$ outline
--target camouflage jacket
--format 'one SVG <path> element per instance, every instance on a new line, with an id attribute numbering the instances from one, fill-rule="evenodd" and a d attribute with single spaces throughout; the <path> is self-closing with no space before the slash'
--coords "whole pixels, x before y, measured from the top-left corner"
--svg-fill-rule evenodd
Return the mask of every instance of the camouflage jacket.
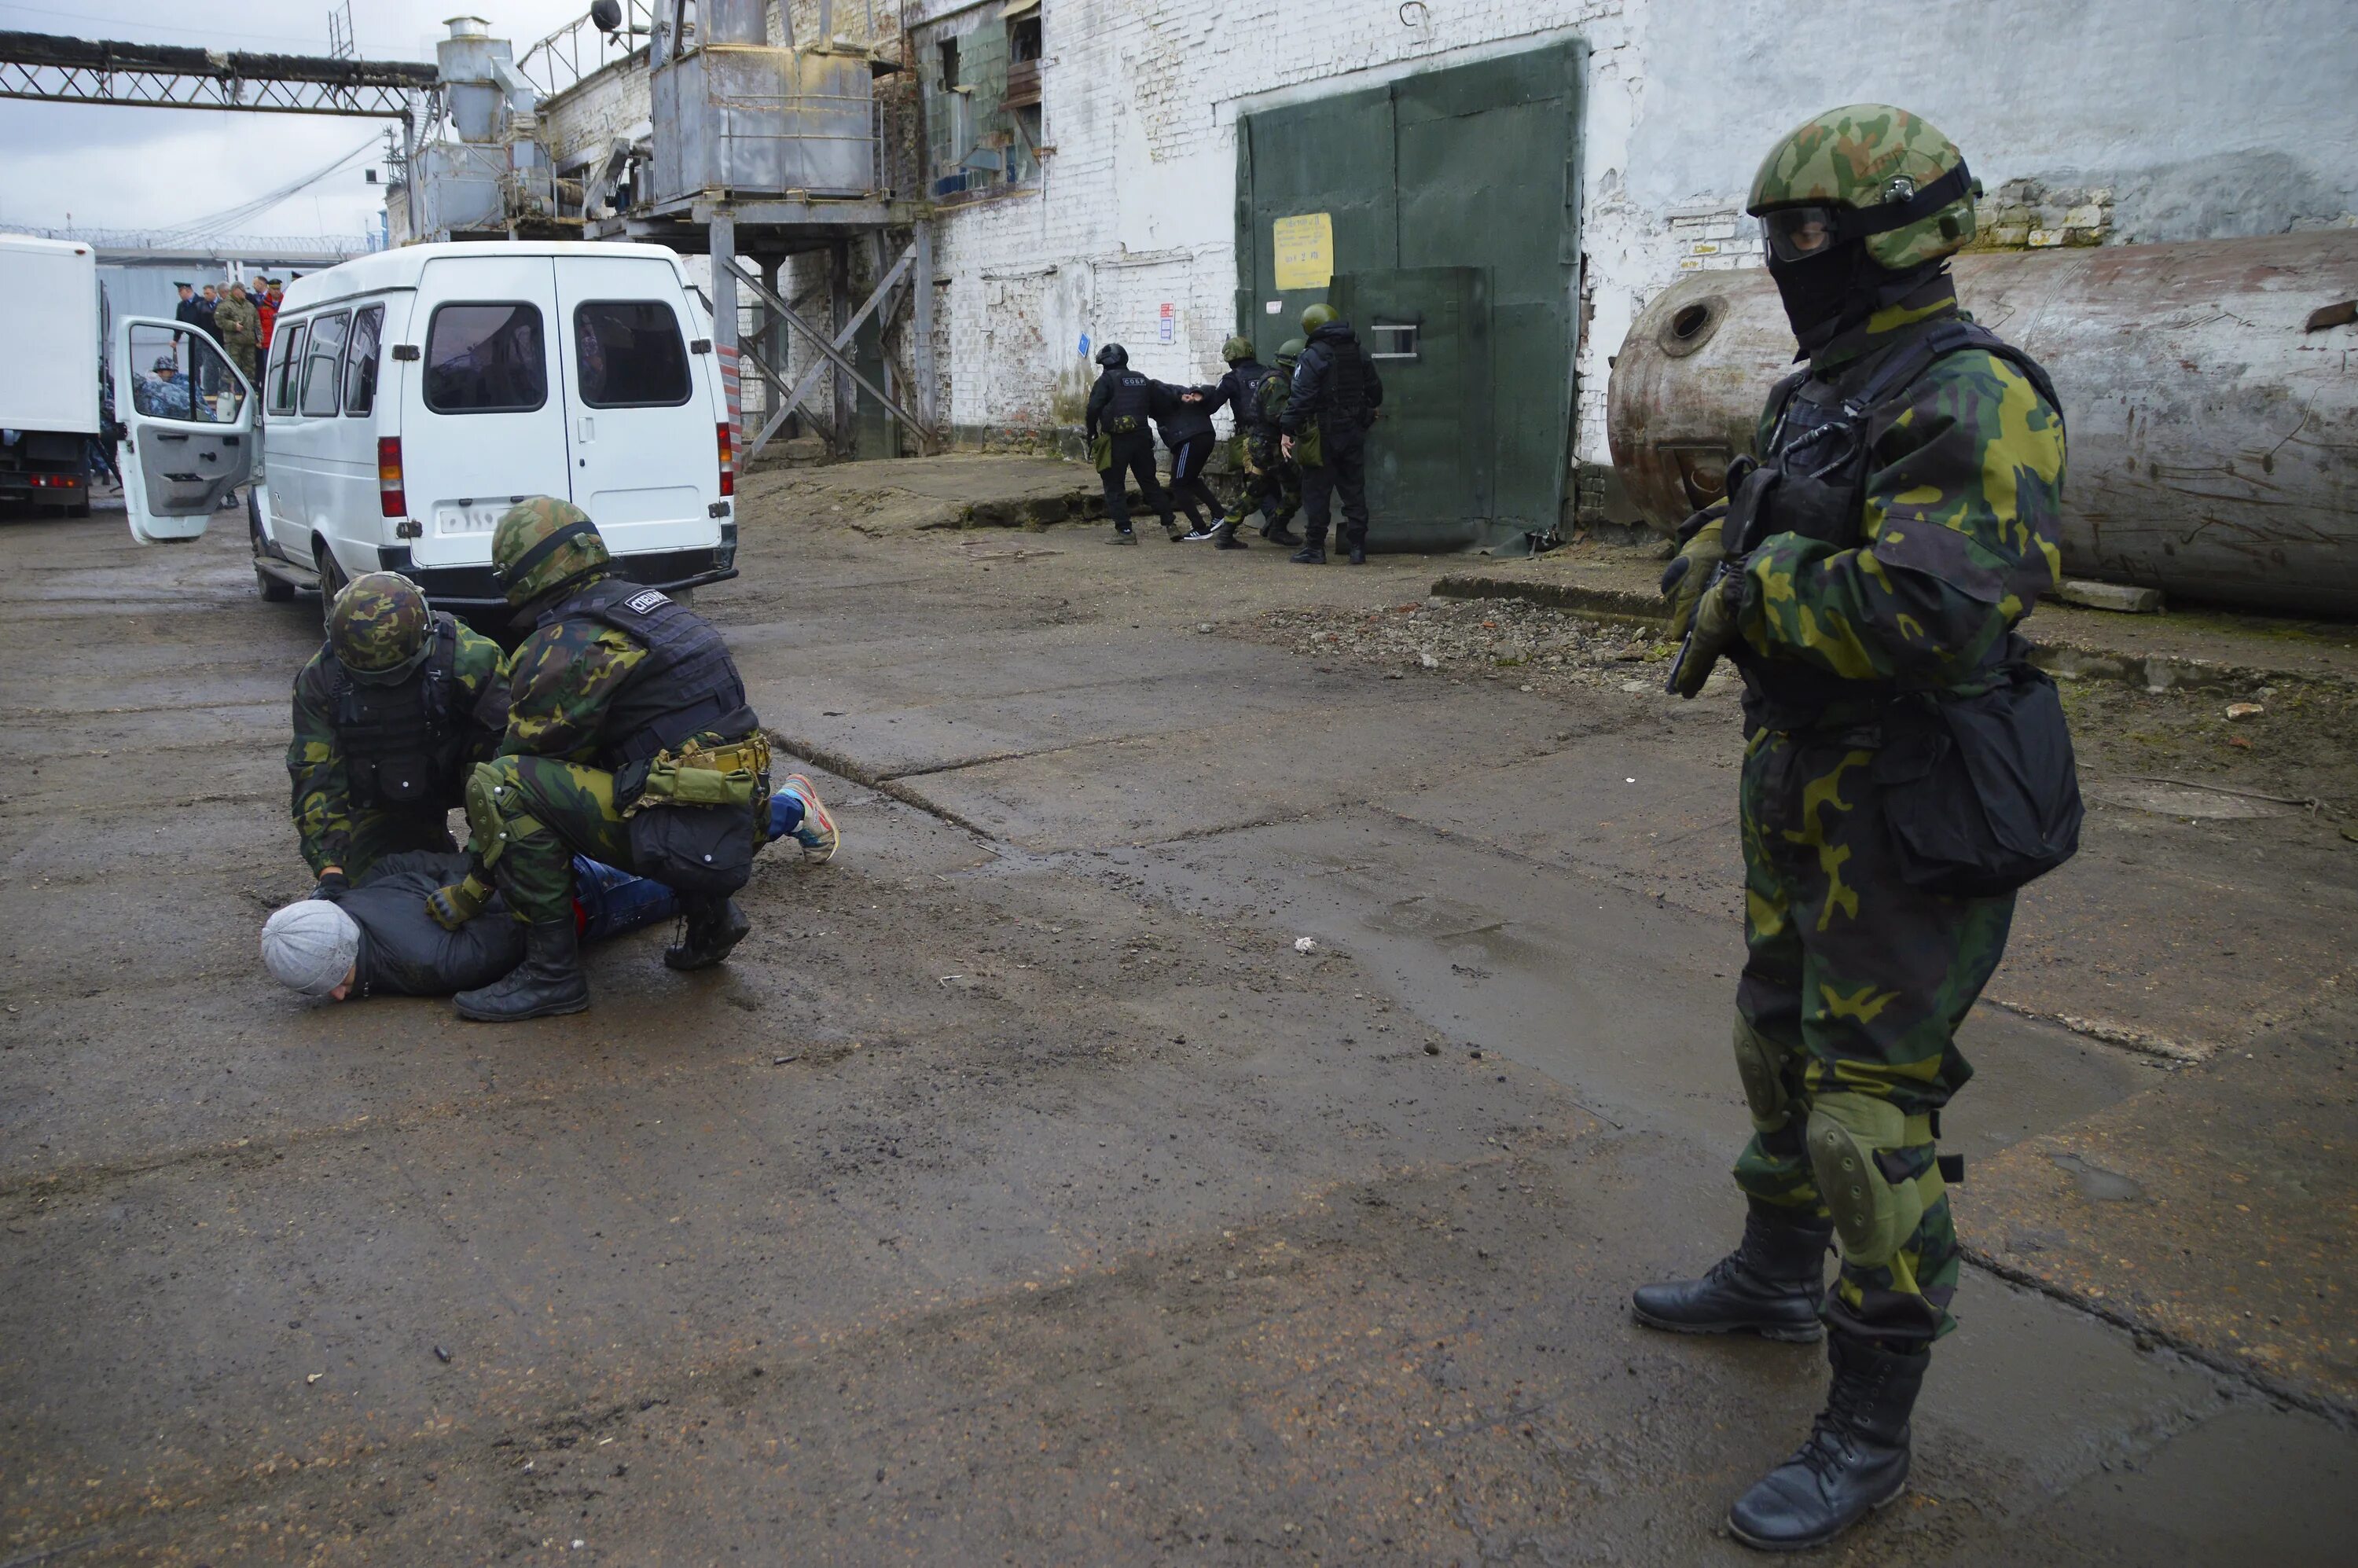
<path id="1" fill-rule="evenodd" d="M 622 631 L 584 616 L 558 621 L 535 630 L 513 654 L 506 667 L 511 703 L 507 730 L 497 750 L 500 755 L 532 755 L 587 763 L 595 760 L 608 708 L 636 667 L 648 656 L 648 650 Z"/>
<path id="2" fill-rule="evenodd" d="M 1752 671 L 1773 678 L 1775 666 L 1797 667 L 1837 682 L 1899 682 L 1921 687 L 1952 687 L 1966 682 L 2060 576 L 2060 505 L 2065 459 L 2063 422 L 2015 364 L 1978 348 L 1949 352 L 1868 416 L 1859 544 L 1842 548 L 1796 534 L 1772 535 L 1745 562 L 1749 581 L 1739 625 Z M 1945 278 L 1900 305 L 1887 308 L 1813 357 L 1812 376 L 1850 377 L 1918 332 L 1958 314 L 1955 295 Z M 1756 449 L 1766 449 L 1776 411 L 1772 404 L 1756 431 Z"/>
<path id="3" fill-rule="evenodd" d="M 232 297 L 217 307 L 213 319 L 215 334 L 228 348 L 257 346 L 260 337 L 260 321 L 258 314 L 251 302 Z"/>
<path id="4" fill-rule="evenodd" d="M 292 811 L 305 860 L 316 873 L 328 865 L 348 866 L 355 810 L 333 721 L 338 671 L 333 654 L 323 646 L 299 672 L 293 689 L 293 737 L 286 756 L 292 786 Z M 489 759 L 499 739 L 504 703 L 501 650 L 496 643 L 460 622 L 457 627 L 456 676 L 460 690 L 457 699 L 474 718 L 468 751 L 470 762 Z"/>

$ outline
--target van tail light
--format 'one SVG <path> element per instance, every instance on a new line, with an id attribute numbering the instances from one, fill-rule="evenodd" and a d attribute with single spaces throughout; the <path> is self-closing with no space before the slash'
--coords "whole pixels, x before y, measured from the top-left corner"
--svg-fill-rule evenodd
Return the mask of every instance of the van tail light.
<path id="1" fill-rule="evenodd" d="M 381 515 L 390 518 L 406 517 L 406 507 L 401 444 L 399 438 L 380 438 L 377 443 L 377 465 Z"/>
<path id="2" fill-rule="evenodd" d="M 733 497 L 735 474 L 733 456 L 732 428 L 729 422 L 720 422 L 716 426 L 719 468 L 719 492 L 723 497 Z"/>

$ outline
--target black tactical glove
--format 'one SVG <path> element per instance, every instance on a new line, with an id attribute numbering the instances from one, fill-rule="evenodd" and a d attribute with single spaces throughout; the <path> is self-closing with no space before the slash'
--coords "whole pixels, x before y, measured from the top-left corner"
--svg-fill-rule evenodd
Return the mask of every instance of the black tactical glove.
<path id="1" fill-rule="evenodd" d="M 352 885 L 349 879 L 341 868 L 330 868 L 319 873 L 317 883 L 310 896 L 314 900 L 339 903 L 351 890 Z"/>
<path id="2" fill-rule="evenodd" d="M 471 870 L 460 883 L 437 889 L 427 896 L 427 906 L 433 918 L 446 929 L 456 931 L 479 914 L 494 891 Z"/>

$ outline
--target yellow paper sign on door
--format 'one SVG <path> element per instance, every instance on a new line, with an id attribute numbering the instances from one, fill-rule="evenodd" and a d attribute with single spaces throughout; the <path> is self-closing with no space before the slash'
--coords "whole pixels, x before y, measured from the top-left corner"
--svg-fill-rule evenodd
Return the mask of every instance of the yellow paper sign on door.
<path id="1" fill-rule="evenodd" d="M 1279 291 L 1326 288 L 1334 274 L 1332 220 L 1327 212 L 1276 218 L 1273 224 L 1274 285 Z"/>

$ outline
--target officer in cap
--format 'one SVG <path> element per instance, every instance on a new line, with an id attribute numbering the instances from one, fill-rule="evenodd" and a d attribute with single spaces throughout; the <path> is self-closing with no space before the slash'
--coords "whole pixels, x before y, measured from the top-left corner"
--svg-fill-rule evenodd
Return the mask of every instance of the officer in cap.
<path id="1" fill-rule="evenodd" d="M 1893 107 L 1862 103 L 1817 115 L 1779 142 L 1760 167 L 1748 203 L 1766 232 L 1768 265 L 1807 363 L 1772 389 L 1756 432 L 1757 466 L 1734 465 L 1730 499 L 1689 521 L 1686 547 L 1664 577 L 1678 634 L 1689 637 L 1673 684 L 1692 697 L 1721 655 L 1742 670 L 1747 736 L 1740 797 L 1748 956 L 1736 995 L 1734 1053 L 1755 1132 L 1734 1169 L 1748 1209 L 1741 1245 L 1700 1278 L 1638 1290 L 1635 1315 L 1655 1328 L 1829 1343 L 1832 1390 L 1805 1444 L 1734 1503 L 1731 1532 L 1758 1549 L 1797 1550 L 1823 1543 L 1902 1490 L 1909 1467 L 1911 1412 L 1959 1279 L 1958 1246 L 1936 1141 L 1940 1110 L 1972 1074 L 1953 1035 L 2004 952 L 2015 894 L 1934 892 L 1896 843 L 1909 796 L 1887 793 L 1908 771 L 1883 765 L 1890 729 L 1917 712 L 2028 690 L 2014 626 L 2057 578 L 2065 423 L 2040 368 L 1960 312 L 1947 261 L 1974 235 L 1976 187 L 1958 149 L 1923 119 Z M 1831 1246 L 1841 1262 L 1829 1294 L 1823 1257 Z"/>
<path id="2" fill-rule="evenodd" d="M 460 1016 L 492 1022 L 579 1011 L 590 1005 L 574 920 L 576 854 L 667 884 L 680 896 L 686 931 L 664 954 L 668 967 L 690 970 L 720 963 L 751 926 L 730 895 L 746 882 L 754 851 L 770 835 L 770 750 L 728 647 L 712 625 L 663 592 L 622 577 L 593 521 L 568 502 L 543 496 L 518 503 L 495 525 L 492 568 L 509 604 L 535 627 L 509 660 L 509 723 L 497 757 L 474 768 L 465 791 L 472 860 L 465 876 L 428 896 L 433 915 L 452 929 L 480 913 L 495 888 L 525 930 L 525 958 L 502 979 L 456 997 Z M 837 835 L 823 808 L 796 816 L 787 828 L 813 855 L 832 855 Z"/>
<path id="3" fill-rule="evenodd" d="M 1179 538 L 1170 499 L 1156 477 L 1154 440 L 1149 421 L 1153 410 L 1155 382 L 1130 367 L 1127 350 L 1120 343 L 1107 343 L 1094 356 L 1101 370 L 1086 408 L 1086 431 L 1094 462 L 1102 479 L 1108 513 L 1115 525 L 1114 544 L 1134 544 L 1127 494 L 1128 479 L 1135 475 L 1146 503 L 1158 513 L 1167 537 Z"/>
<path id="4" fill-rule="evenodd" d="M 293 690 L 293 737 L 286 757 L 292 785 L 292 812 L 303 855 L 319 881 L 313 897 L 334 901 L 385 856 L 407 850 L 453 850 L 447 813 L 461 804 L 468 769 L 491 754 L 507 722 L 499 646 L 446 613 L 432 611 L 418 587 L 395 573 L 371 572 L 349 583 L 329 608 L 325 643 L 297 675 Z"/>
<path id="5" fill-rule="evenodd" d="M 1300 464 L 1306 514 L 1306 544 L 1291 560 L 1303 564 L 1324 564 L 1332 501 L 1339 492 L 1344 517 L 1343 538 L 1352 565 L 1363 564 L 1369 516 L 1366 500 L 1366 435 L 1384 394 L 1373 364 L 1348 325 L 1332 308 L 1321 302 L 1307 308 L 1300 319 L 1306 343 L 1293 373 L 1288 405 L 1280 417 L 1285 456 Z"/>
<path id="6" fill-rule="evenodd" d="M 1282 433 L 1264 398 L 1273 386 L 1282 388 L 1286 377 L 1278 369 L 1260 363 L 1254 343 L 1241 336 L 1233 336 L 1223 345 L 1223 356 L 1230 370 L 1206 397 L 1203 407 L 1207 416 L 1224 406 L 1230 408 L 1245 449 L 1245 492 L 1207 535 L 1218 549 L 1245 548 L 1236 533 L 1245 518 L 1257 509 L 1264 513 L 1263 536 L 1268 537 L 1299 505 L 1298 479 L 1289 486 L 1286 476 L 1293 469 L 1282 454 Z M 1289 373 L 1292 367 L 1281 359 L 1281 366 Z"/>

